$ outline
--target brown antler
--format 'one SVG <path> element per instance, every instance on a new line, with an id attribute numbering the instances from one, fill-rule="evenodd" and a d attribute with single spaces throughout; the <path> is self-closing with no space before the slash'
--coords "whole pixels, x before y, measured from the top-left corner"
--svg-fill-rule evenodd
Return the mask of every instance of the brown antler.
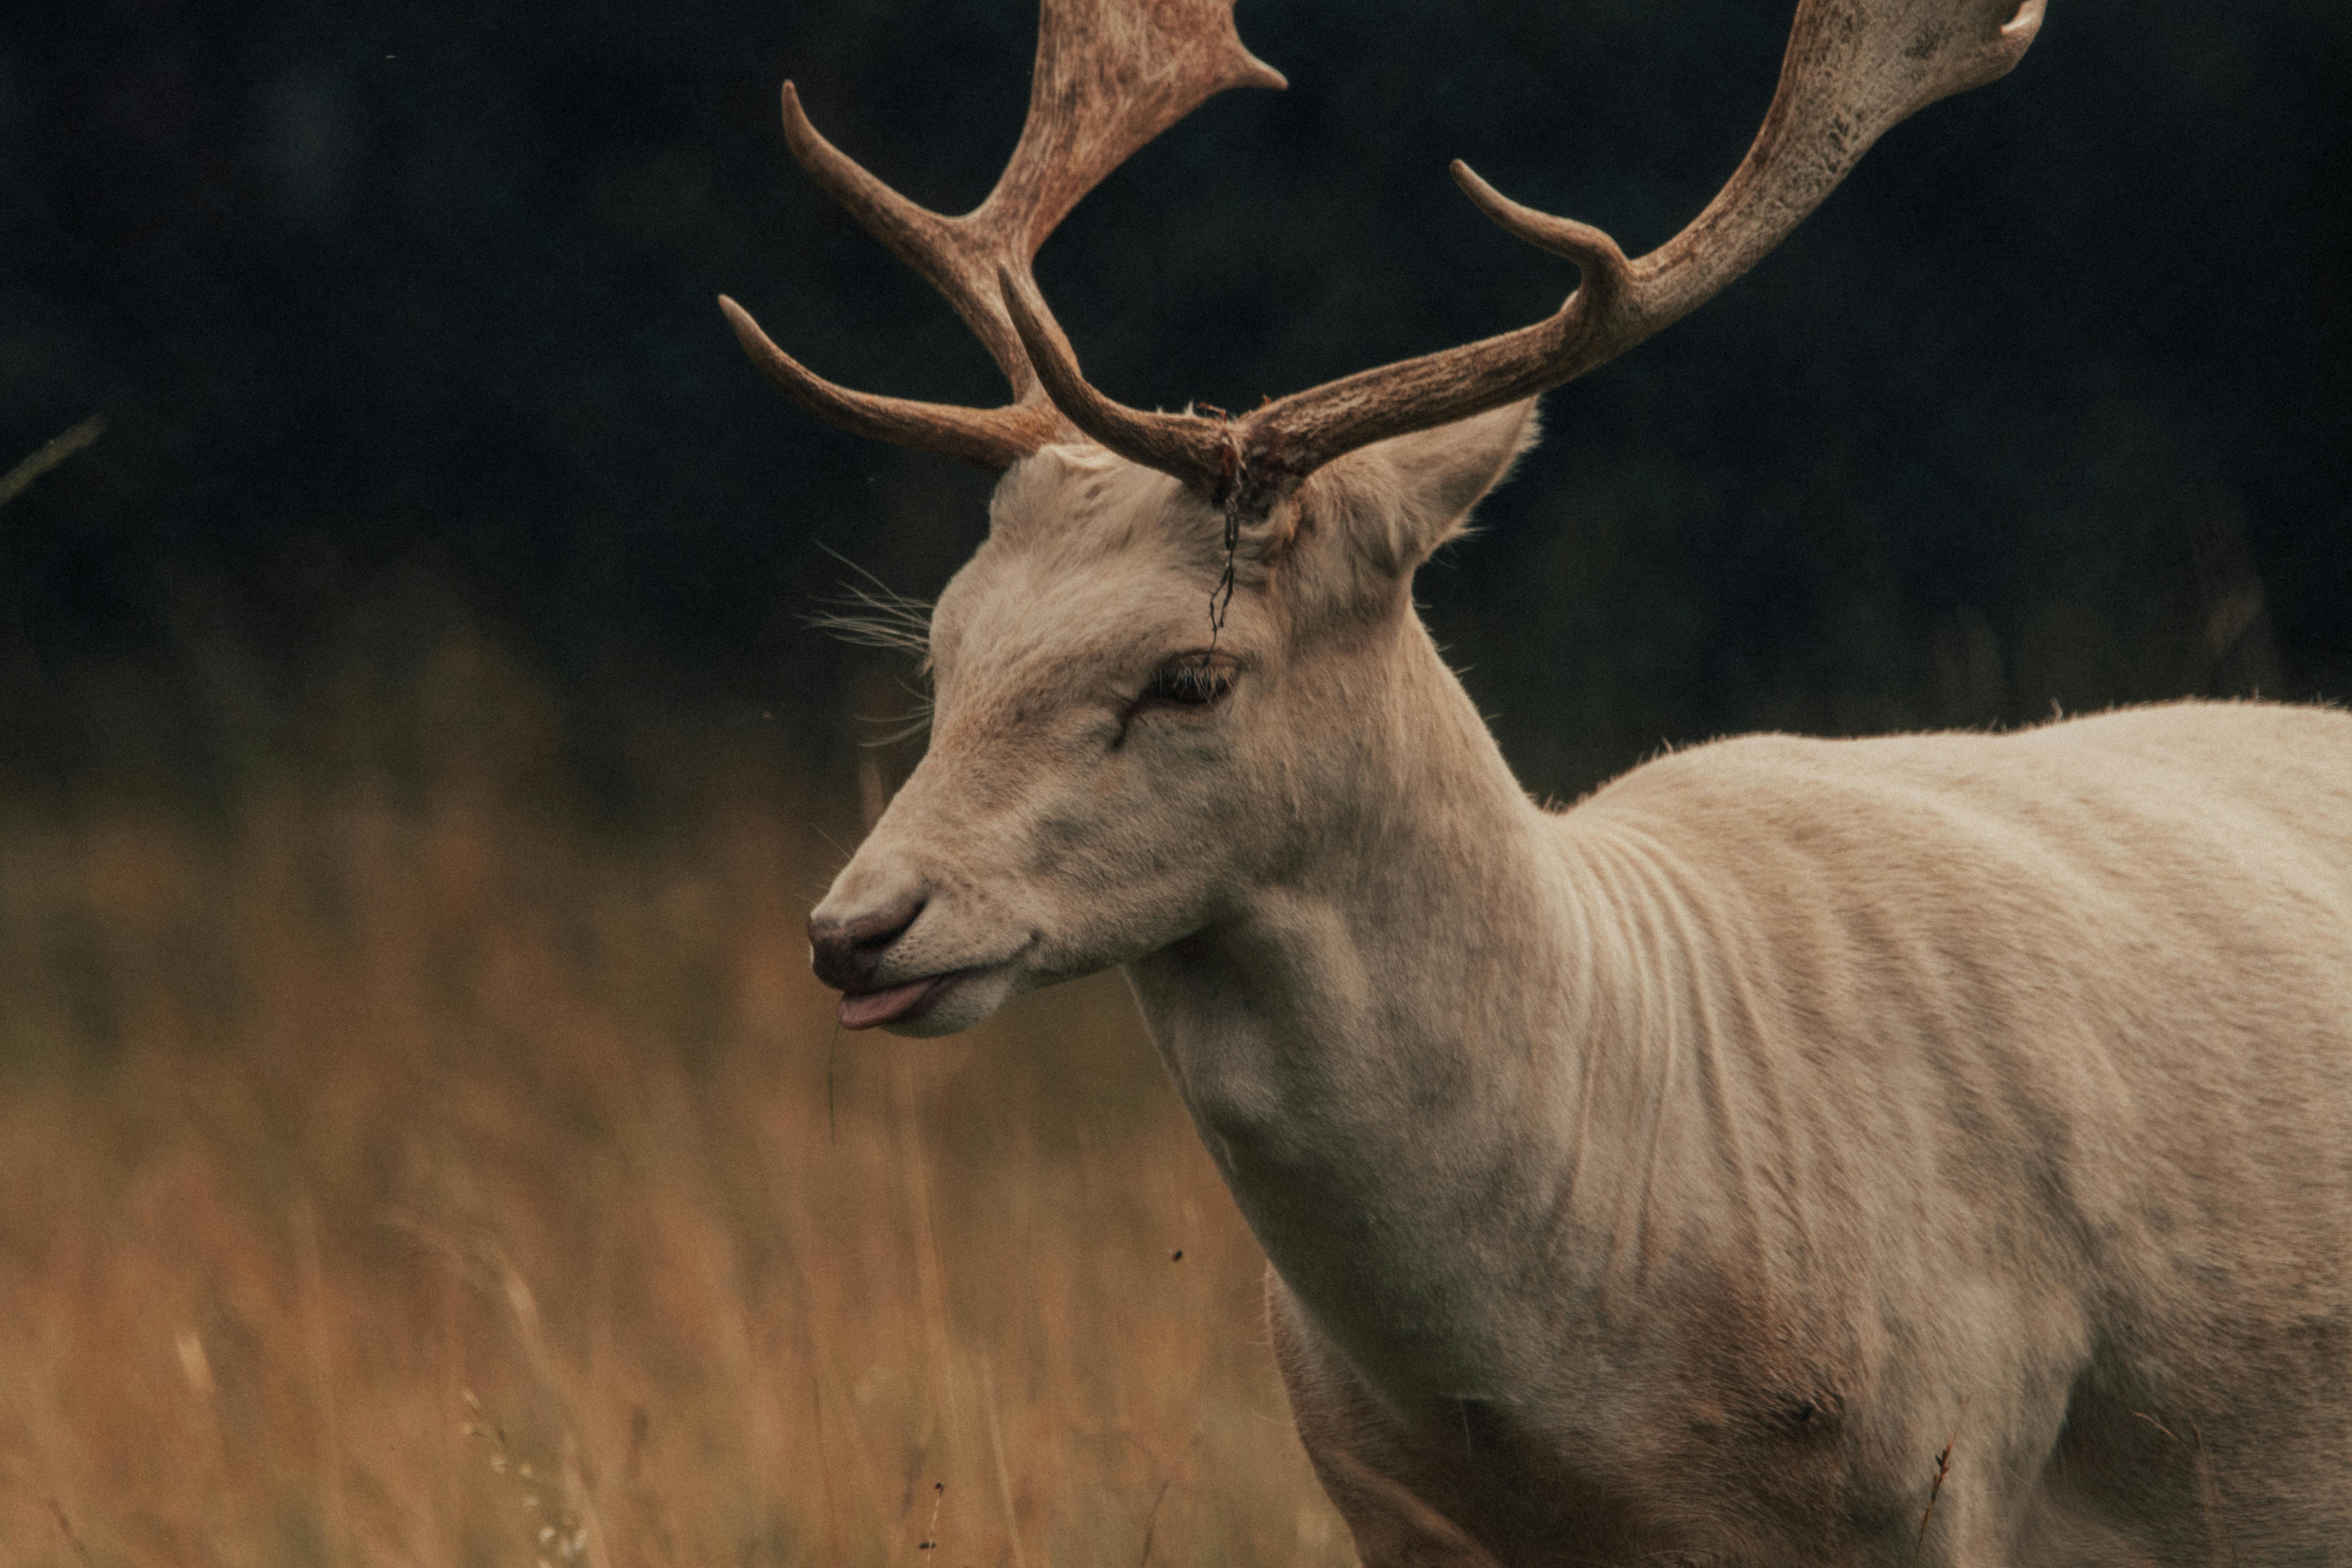
<path id="1" fill-rule="evenodd" d="M 1932 101 L 2003 76 L 2025 52 L 2042 22 L 2045 0 L 1801 0 L 1775 96 L 1748 155 L 1722 191 L 1689 226 L 1655 251 L 1631 262 L 1604 232 L 1509 202 L 1457 160 L 1452 173 L 1481 211 L 1507 230 L 1578 265 L 1580 285 L 1552 318 L 1512 332 L 1358 374 L 1283 398 L 1237 420 L 1139 412 L 1114 403 L 1091 388 L 1026 274 L 1007 269 L 999 283 L 1019 335 L 1056 406 L 1103 446 L 1224 500 L 1237 482 L 1248 507 L 1268 507 L 1324 462 L 1372 441 L 1457 420 L 1535 395 L 1579 376 L 1687 314 L 1757 262 L 1822 201 L 1884 132 Z"/>
<path id="2" fill-rule="evenodd" d="M 1027 282 L 1037 248 L 1076 203 L 1135 152 L 1218 90 L 1240 85 L 1283 87 L 1284 78 L 1249 54 L 1234 32 L 1232 0 L 1043 0 L 1029 110 L 1020 140 L 993 192 L 971 213 L 951 219 L 914 205 L 833 146 L 809 123 L 790 81 L 782 89 L 787 142 L 803 168 L 878 238 L 940 291 L 981 340 L 1012 386 L 1013 402 L 992 410 L 946 405 L 856 393 L 817 376 L 776 347 L 748 313 L 725 295 L 719 302 L 749 355 L 788 395 L 816 416 L 852 432 L 1002 468 L 1069 432 L 1041 388 L 1001 300 L 999 273 Z"/>

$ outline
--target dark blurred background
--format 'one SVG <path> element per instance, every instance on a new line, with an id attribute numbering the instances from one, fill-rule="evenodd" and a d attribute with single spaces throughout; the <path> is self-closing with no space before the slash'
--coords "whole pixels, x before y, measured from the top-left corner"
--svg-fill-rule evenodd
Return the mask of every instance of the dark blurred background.
<path id="1" fill-rule="evenodd" d="M 100 787 L 218 800 L 256 766 L 373 767 L 365 710 L 396 701 L 450 636 L 487 637 L 554 697 L 564 771 L 608 809 L 635 810 L 682 747 L 761 746 L 840 782 L 861 713 L 888 709 L 887 674 L 801 621 L 847 574 L 834 550 L 908 594 L 933 595 L 981 536 L 985 476 L 840 436 L 795 412 L 746 365 L 711 301 L 727 289 L 820 372 L 881 392 L 996 402 L 995 373 L 946 309 L 798 176 L 779 135 L 777 84 L 794 77 L 820 128 L 917 200 L 960 211 L 983 195 L 1019 130 L 1035 19 L 1024 0 L 398 4 L 101 0 L 8 9 L 0 25 L 0 469 L 95 413 L 108 432 L 0 509 L 0 788 L 60 801 Z M 1422 584 L 1428 614 L 1533 790 L 1572 795 L 1667 742 L 1765 726 L 1836 733 L 2007 721 L 2189 692 L 2352 697 L 2352 10 L 2336 0 L 2059 0 L 2015 74 L 1899 127 L 1782 249 L 1700 314 L 1549 402 L 1546 445 Z M 1215 99 L 1108 182 L 1045 249 L 1039 272 L 1097 381 L 1131 403 L 1233 405 L 1528 321 L 1556 306 L 1570 270 L 1486 226 L 1445 177 L 1458 154 L 1514 196 L 1653 247 L 1699 208 L 1738 161 L 1769 95 L 1790 7 L 1784 0 L 1245 1 L 1242 34 L 1293 86 Z"/>

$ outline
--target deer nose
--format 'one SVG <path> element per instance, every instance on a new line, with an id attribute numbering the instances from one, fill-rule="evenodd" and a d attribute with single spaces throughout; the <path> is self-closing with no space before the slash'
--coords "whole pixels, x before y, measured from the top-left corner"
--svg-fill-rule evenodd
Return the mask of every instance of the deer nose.
<path id="1" fill-rule="evenodd" d="M 925 908 L 926 899 L 911 894 L 877 910 L 844 917 L 811 916 L 808 927 L 812 968 L 821 982 L 838 990 L 851 992 L 872 989 L 874 978 L 897 940 L 911 926 Z"/>

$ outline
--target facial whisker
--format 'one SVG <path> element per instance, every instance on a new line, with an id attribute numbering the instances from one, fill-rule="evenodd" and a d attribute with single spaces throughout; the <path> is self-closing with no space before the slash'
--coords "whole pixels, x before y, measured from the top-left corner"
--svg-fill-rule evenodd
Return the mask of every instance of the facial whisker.
<path id="1" fill-rule="evenodd" d="M 887 733 L 864 739 L 857 742 L 861 747 L 868 749 L 883 749 L 898 744 L 921 733 L 929 727 L 932 716 L 929 705 L 927 701 L 912 713 L 892 716 L 863 716 L 859 721 L 869 724 L 898 722 L 900 727 Z"/>
<path id="2" fill-rule="evenodd" d="M 818 601 L 819 607 L 803 618 L 805 624 L 856 646 L 910 655 L 927 671 L 932 605 L 896 592 L 867 569 L 836 551 L 820 544 L 825 552 L 866 581 L 846 583 L 833 598 Z"/>

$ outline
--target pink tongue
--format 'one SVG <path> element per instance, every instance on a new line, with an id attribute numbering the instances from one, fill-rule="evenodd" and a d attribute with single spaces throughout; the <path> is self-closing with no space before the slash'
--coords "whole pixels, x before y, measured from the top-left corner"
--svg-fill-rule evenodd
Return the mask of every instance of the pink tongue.
<path id="1" fill-rule="evenodd" d="M 914 1007 L 929 989 L 936 977 L 927 977 L 900 986 L 878 992 L 842 996 L 837 1016 L 842 1026 L 852 1030 L 869 1028 L 898 1017 Z"/>

